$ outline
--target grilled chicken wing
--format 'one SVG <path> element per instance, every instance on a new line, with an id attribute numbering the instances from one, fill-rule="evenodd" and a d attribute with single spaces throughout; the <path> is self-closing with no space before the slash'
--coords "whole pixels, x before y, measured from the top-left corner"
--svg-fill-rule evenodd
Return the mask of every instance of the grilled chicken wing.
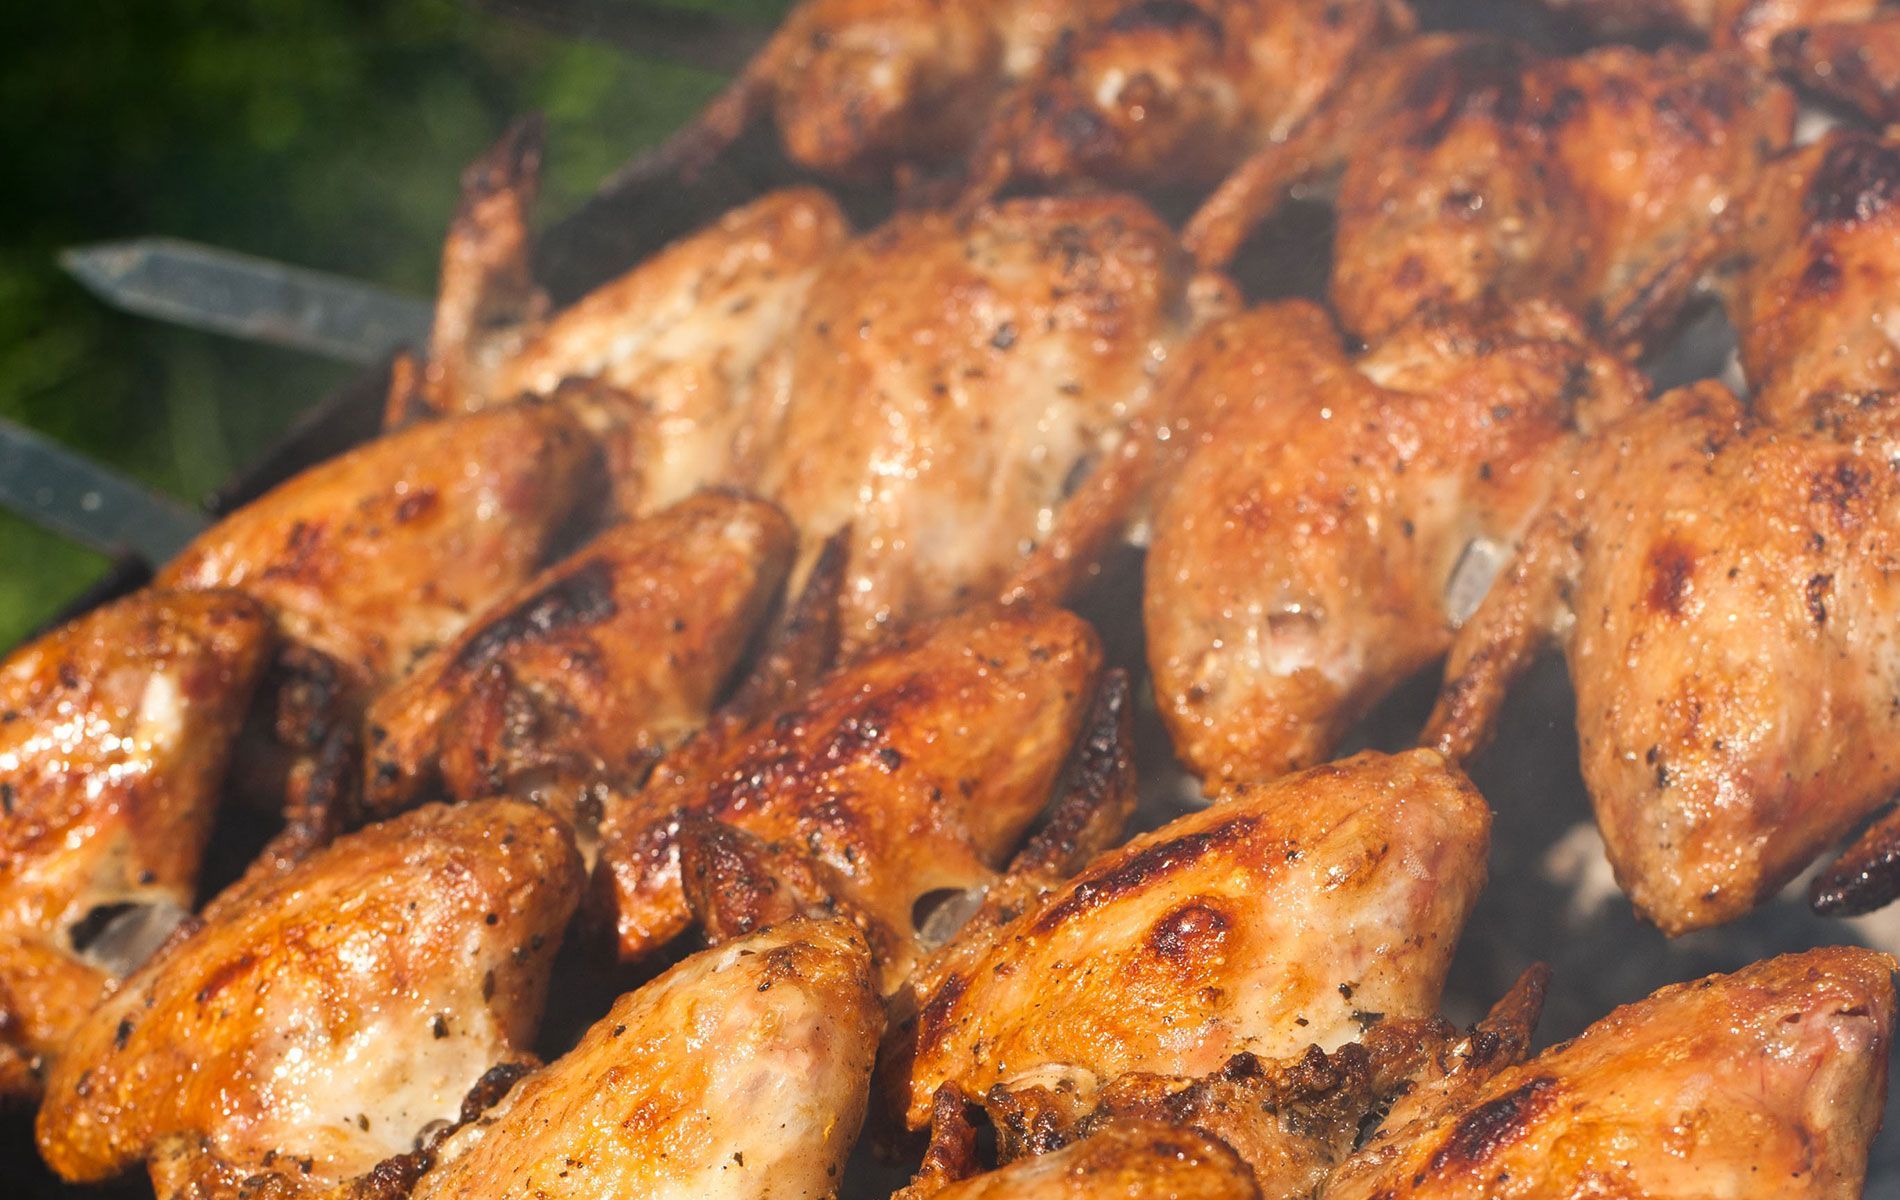
<path id="1" fill-rule="evenodd" d="M 1666 332 L 1723 247 L 1721 216 L 1792 136 L 1794 98 L 1735 54 L 1603 48 L 1575 58 L 1543 59 L 1513 43 L 1485 38 L 1421 38 L 1394 52 L 1336 107 L 1338 114 L 1244 168 L 1198 214 L 1187 236 L 1203 262 L 1223 262 L 1258 215 L 1275 207 L 1286 183 L 1341 164 L 1332 300 L 1347 330 L 1374 342 L 1420 312 L 1548 298 L 1586 315 L 1612 344 L 1636 348 Z"/>
<path id="2" fill-rule="evenodd" d="M 1589 345 L 1574 319 L 1534 304 L 1490 322 L 1455 319 L 1414 323 L 1356 361 L 1345 355 L 1329 318 L 1313 305 L 1297 302 L 1259 309 L 1209 326 L 1177 354 L 1163 385 L 1162 409 L 1179 416 L 1172 444 L 1191 447 L 1162 488 L 1146 570 L 1144 619 L 1157 698 L 1180 757 L 1196 772 L 1215 779 L 1266 779 L 1323 759 L 1356 718 L 1392 688 L 1437 658 L 1545 499 L 1582 426 L 1599 425 L 1631 407 L 1643 392 L 1635 373 Z"/>
<path id="3" fill-rule="evenodd" d="M 1797 420 L 1810 397 L 1823 393 L 1857 394 L 1900 389 L 1900 316 L 1893 299 L 1900 276 L 1900 146 L 1867 133 L 1842 130 L 1775 162 L 1749 201 L 1738 245 L 1740 264 L 1728 287 L 1730 317 L 1739 334 L 1741 359 L 1755 411 L 1777 419 Z"/>
<path id="4" fill-rule="evenodd" d="M 1489 296 L 1509 302 L 1542 295 L 1588 314 L 1614 343 L 1637 343 L 1667 328 L 1721 247 L 1716 220 L 1792 136 L 1793 100 L 1787 90 L 1757 75 L 1740 56 L 1606 48 L 1575 58 L 1533 63 L 1477 42 L 1470 52 L 1444 60 L 1443 72 L 1424 72 L 1408 91 L 1394 127 L 1381 128 L 1349 162 L 1340 189 L 1332 298 L 1347 328 L 1374 341 L 1421 308 L 1468 305 Z"/>
<path id="5" fill-rule="evenodd" d="M 1055 182 L 1085 178 L 1137 186 L 1208 186 L 1259 147 L 1280 142 L 1336 95 L 1343 81 L 1378 48 L 1412 32 L 1414 18 L 1400 0 L 1127 0 L 1074 29 L 1000 105 L 998 118 L 975 153 L 983 187 L 990 191 L 1016 177 Z"/>
<path id="6" fill-rule="evenodd" d="M 1213 805 L 1097 858 L 1079 875 L 985 936 L 985 948 L 939 982 L 910 1027 L 900 1033 L 886 1069 L 896 1105 L 913 1128 L 930 1118 L 934 1093 L 947 1082 L 984 1101 L 1000 1125 L 1065 1125 L 1094 1108 L 1103 1088 L 1132 1071 L 1188 1078 L 1207 1075 L 1237 1053 L 1290 1058 L 1312 1045 L 1331 1050 L 1354 1040 L 1368 1023 L 1432 1015 L 1455 942 L 1484 874 L 1490 814 L 1473 788 L 1434 753 L 1367 754 L 1224 795 Z"/>
<path id="7" fill-rule="evenodd" d="M 733 481 L 732 446 L 760 362 L 792 326 L 819 265 L 844 246 L 851 229 L 834 201 L 814 188 L 776 191 L 723 216 L 550 317 L 518 299 L 530 274 L 525 223 L 538 184 L 539 142 L 531 126 L 512 132 L 469 172 L 461 209 L 447 239 L 431 359 L 415 379 L 399 378 L 391 399 L 390 423 L 480 409 L 554 391 L 565 379 L 586 378 L 609 385 L 632 399 L 628 450 L 613 461 L 617 497 L 628 514 L 649 511 L 683 498 L 701 487 Z"/>
<path id="8" fill-rule="evenodd" d="M 1759 66 L 1774 66 L 1805 86 L 1846 103 L 1881 124 L 1900 120 L 1900 15 L 1887 0 L 1545 0 L 1546 5 L 1606 33 L 1661 32 L 1696 35 L 1718 48 L 1742 50 Z"/>
<path id="9" fill-rule="evenodd" d="M 470 1197 L 755 1197 L 831 1197 L 864 1115 L 872 1062 L 883 1020 L 868 950 L 851 926 L 839 921 L 796 920 L 700 953 L 616 1003 L 569 1054 L 522 1082 L 489 1114 L 446 1140 L 413 1195 L 419 1200 Z"/>
<path id="10" fill-rule="evenodd" d="M 1365 1148 L 1336 1173 L 1321 1194 L 1325 1200 L 1403 1200 L 1414 1197 L 1563 1198 L 1638 1196 L 1657 1198 L 1858 1197 L 1882 1104 L 1894 1010 L 1891 958 L 1869 950 L 1837 948 L 1784 956 L 1734 973 L 1670 987 L 1611 1014 L 1574 1039 L 1492 1077 L 1473 1093 L 1390 1117 Z"/>
<path id="11" fill-rule="evenodd" d="M 229 587 L 266 604 L 288 639 L 334 658 L 359 696 L 393 680 L 477 613 L 530 577 L 560 528 L 592 497 L 598 447 L 566 405 L 533 403 L 420 426 L 383 437 L 306 471 L 234 513 L 200 536 L 158 576 L 159 587 L 194 589 Z"/>
<path id="12" fill-rule="evenodd" d="M 1426 741 L 1459 757 L 1480 744 L 1514 673 L 1552 636 L 1562 641 L 1576 691 L 1582 769 L 1618 879 L 1641 913 L 1671 934 L 1728 921 L 1768 896 L 1900 787 L 1900 686 L 1893 649 L 1895 530 L 1900 527 L 1900 409 L 1883 397 L 1817 399 L 1799 425 L 1752 420 L 1719 384 L 1677 390 L 1593 439 L 1564 503 L 1550 507 L 1454 645 Z"/>
<path id="13" fill-rule="evenodd" d="M 612 903 L 622 957 L 637 958 L 676 936 L 689 922 L 676 848 L 680 813 L 705 815 L 810 855 L 838 894 L 897 939 L 877 946 L 883 990 L 894 990 L 919 952 L 912 911 L 930 893 L 979 887 L 996 879 L 997 869 L 1044 807 L 1085 714 L 1101 653 L 1088 624 L 1060 610 L 992 604 L 919 628 L 885 650 L 851 664 L 815 688 L 798 706 L 755 728 L 711 731 L 661 763 L 643 791 L 608 801 L 598 882 Z"/>
<path id="14" fill-rule="evenodd" d="M 805 538 L 801 579 L 823 536 L 850 526 L 843 634 L 848 647 L 862 647 L 890 627 L 999 595 L 1022 557 L 1057 529 L 1064 501 L 1096 461 L 1106 459 L 1147 406 L 1161 362 L 1207 311 L 1229 302 L 1229 286 L 1208 276 L 1195 281 L 1168 228 L 1137 200 L 1104 197 L 1010 201 L 962 218 L 936 213 L 904 215 L 854 243 L 818 275 L 797 328 L 761 386 L 762 404 L 750 442 L 760 493 L 781 504 Z"/>
<path id="15" fill-rule="evenodd" d="M 1054 44 L 1078 25 L 1116 11 L 1124 0 L 802 0 L 786 17 L 768 44 L 688 132 L 700 156 L 710 155 L 737 137 L 755 116 L 770 116 L 788 158 L 804 167 L 839 176 L 885 175 L 900 165 L 962 155 L 985 126 L 1001 95 L 1033 72 Z"/>
<path id="16" fill-rule="evenodd" d="M 275 1174 L 285 1189 L 341 1184 L 415 1148 L 434 1122 L 454 1120 L 469 1090 L 495 1065 L 522 1058 L 539 1016 L 554 951 L 580 896 L 582 868 L 562 823 L 535 806 L 497 799 L 452 807 L 430 806 L 343 838 L 281 876 L 212 906 L 205 926 L 169 948 L 83 1021 L 49 1079 L 37 1126 L 41 1154 L 70 1181 L 101 1180 L 150 1156 L 160 1194 L 237 1195 L 237 1183 L 256 1173 Z"/>
<path id="17" fill-rule="evenodd" d="M 146 592 L 104 606 L 13 653 L 0 667 L 0 1095 L 36 1092 L 42 1066 L 117 976 L 137 966 L 194 903 L 200 863 L 233 745 L 272 646 L 269 622 L 259 605 L 234 592 Z"/>
<path id="18" fill-rule="evenodd" d="M 380 695 L 369 709 L 364 798 L 372 811 L 392 812 L 438 784 L 457 800 L 507 792 L 536 797 L 575 821 L 584 846 L 591 844 L 593 819 L 580 819 L 579 808 L 597 808 L 599 787 L 637 787 L 659 754 L 699 728 L 774 599 L 791 558 L 793 535 L 784 517 L 769 504 L 732 494 L 707 491 L 652 516 L 611 528 L 579 552 L 537 576 L 419 664 L 401 683 Z"/>

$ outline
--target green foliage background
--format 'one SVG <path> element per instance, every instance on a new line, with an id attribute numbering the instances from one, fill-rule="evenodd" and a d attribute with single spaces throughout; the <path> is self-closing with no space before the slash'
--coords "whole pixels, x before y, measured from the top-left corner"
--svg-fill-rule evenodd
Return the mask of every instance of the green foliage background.
<path id="1" fill-rule="evenodd" d="M 518 113 L 536 107 L 549 115 L 550 147 L 542 220 L 558 218 L 619 163 L 680 125 L 719 85 L 717 76 L 538 29 L 455 0 L 16 0 L 0 5 L 0 157 L 8 183 L 0 191 L 0 414 L 28 423 L 182 497 L 197 499 L 260 450 L 302 410 L 346 378 L 349 369 L 111 313 L 56 269 L 56 251 L 76 243 L 162 232 L 381 282 L 420 295 L 432 291 L 441 232 L 454 203 L 457 173 Z M 10 644 L 103 570 L 103 561 L 0 512 L 0 647 Z M 777 0 L 702 0 L 697 6 L 766 22 L 781 6 Z"/>

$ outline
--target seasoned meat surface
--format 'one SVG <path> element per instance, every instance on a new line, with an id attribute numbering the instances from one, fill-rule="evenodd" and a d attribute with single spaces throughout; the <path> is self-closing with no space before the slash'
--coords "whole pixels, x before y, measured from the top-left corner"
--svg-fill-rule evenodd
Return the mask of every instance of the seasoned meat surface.
<path id="1" fill-rule="evenodd" d="M 1214 804 L 1107 853 L 995 932 L 986 950 L 934 988 L 890 1062 L 897 1102 L 914 1128 L 929 1118 L 933 1093 L 946 1082 L 995 1104 L 1001 1092 L 1043 1090 L 1088 1109 L 1097 1090 L 1131 1071 L 1190 1077 L 1208 1074 L 1239 1052 L 1290 1058 L 1312 1045 L 1331 1050 L 1357 1038 L 1374 1011 L 1391 1020 L 1432 1015 L 1461 926 L 1483 881 L 1490 813 L 1468 781 L 1433 752 L 1389 756 L 1369 753 L 1221 795 Z"/>
<path id="2" fill-rule="evenodd" d="M 1489 583 L 1486 567 L 1504 559 L 1543 505 L 1584 428 L 1606 421 L 1639 402 L 1643 386 L 1634 373 L 1591 345 L 1576 320 L 1536 303 L 1488 321 L 1447 318 L 1413 323 L 1356 360 L 1345 353 L 1329 318 L 1313 305 L 1291 301 L 1212 324 L 1178 352 L 1163 383 L 1162 409 L 1177 418 L 1172 444 L 1187 447 L 1162 487 L 1146 569 L 1144 622 L 1157 699 L 1181 759 L 1207 779 L 1263 780 L 1322 760 L 1356 719 L 1400 682 L 1438 659 Z"/>
<path id="3" fill-rule="evenodd" d="M 1900 499 L 1893 463 L 1900 454 L 1900 408 L 1884 397 L 1820 397 L 1795 425 L 1753 419 L 1719 384 L 1679 390 L 1601 432 L 1585 451 L 1565 504 L 1550 506 L 1453 647 L 1426 742 L 1461 756 L 1482 742 L 1513 675 L 1550 639 L 1562 644 L 1576 691 L 1581 766 L 1617 877 L 1640 913 L 1671 934 L 1721 924 L 1768 897 L 1900 787 L 1900 663 L 1891 613 L 1900 599 L 1892 573 Z"/>
<path id="4" fill-rule="evenodd" d="M 873 1057 L 883 1022 L 868 949 L 844 922 L 795 920 L 697 954 L 614 1004 L 569 1053 L 517 1085 L 500 1105 L 447 1140 L 413 1194 L 417 1199 L 498 1197 L 593 1198 L 650 1197 L 816 1200 L 832 1196 L 864 1115 Z"/>
<path id="5" fill-rule="evenodd" d="M 1451 1198 L 1567 1200 L 1611 1196 L 1678 1198 L 1858 1197 L 1883 1101 L 1894 1013 L 1893 959 L 1860 948 L 1828 948 L 1772 959 L 1735 973 L 1665 988 L 1648 998 L 1616 1010 L 1576 1038 L 1492 1077 L 1472 1094 L 1387 1124 L 1327 1183 L 1323 1200 Z"/>

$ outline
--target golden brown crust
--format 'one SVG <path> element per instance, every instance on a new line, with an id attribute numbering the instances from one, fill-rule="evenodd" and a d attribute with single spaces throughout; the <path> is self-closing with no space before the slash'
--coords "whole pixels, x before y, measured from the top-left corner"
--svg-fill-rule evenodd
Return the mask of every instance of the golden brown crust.
<path id="1" fill-rule="evenodd" d="M 109 916 L 122 908 L 186 912 L 194 901 L 200 864 L 233 746 L 273 643 L 268 619 L 258 604 L 236 593 L 146 591 L 100 608 L 22 648 L 0 663 L 0 1038 L 30 1066 L 57 1052 L 65 1034 L 132 962 L 118 961 L 121 950 L 87 959 Z"/>
<path id="2" fill-rule="evenodd" d="M 1419 311 L 1546 297 L 1589 316 L 1614 346 L 1641 346 L 1668 329 L 1721 247 L 1722 215 L 1747 191 L 1769 156 L 1790 142 L 1795 104 L 1788 90 L 1759 76 L 1742 56 L 1604 48 L 1573 59 L 1539 61 L 1506 44 L 1474 41 L 1420 68 L 1398 98 L 1400 105 L 1349 159 L 1340 189 L 1332 298 L 1347 329 L 1374 342 Z"/>
<path id="3" fill-rule="evenodd" d="M 455 1118 L 464 1094 L 496 1062 L 520 1058 L 537 1022 L 553 954 L 581 892 L 581 864 L 562 823 L 538 808 L 511 800 L 429 807 L 348 836 L 225 908 L 212 923 L 177 941 L 83 1020 L 51 1074 L 37 1126 L 41 1154 L 58 1173 L 74 1181 L 100 1180 L 135 1164 L 171 1134 L 197 1138 L 232 1169 L 255 1173 L 273 1168 L 335 1184 L 363 1173 L 388 1156 L 409 1151 L 430 1122 Z"/>
<path id="4" fill-rule="evenodd" d="M 531 576 L 557 532 L 594 497 L 597 447 L 572 415 L 559 405 L 519 405 L 414 427 L 387 435 L 301 473 L 212 527 L 160 573 L 157 584 L 173 589 L 234 588 L 264 603 L 290 641 L 317 649 L 337 661 L 358 697 L 404 673 L 417 658 L 457 632 L 470 618 Z"/>
<path id="5" fill-rule="evenodd" d="M 1573 1040 L 1494 1076 L 1474 1093 L 1403 1122 L 1390 1118 L 1364 1149 L 1336 1173 L 1322 1194 L 1328 1200 L 1403 1200 L 1415 1197 L 1564 1200 L 1604 1196 L 1858 1197 L 1884 1091 L 1894 1006 L 1891 957 L 1858 948 L 1831 948 L 1777 958 L 1728 975 L 1670 987 L 1610 1014 Z"/>
<path id="6" fill-rule="evenodd" d="M 983 186 L 992 190 L 1015 178 L 1051 183 L 1081 178 L 1129 186 L 1196 187 L 1213 184 L 1252 150 L 1284 140 L 1333 98 L 1345 81 L 1378 48 L 1413 32 L 1410 9 L 1395 0 L 1221 0 L 1199 4 L 1135 0 L 1120 4 L 1076 29 L 1001 106 L 996 121 L 974 154 Z"/>
<path id="7" fill-rule="evenodd" d="M 456 800 L 505 793 L 540 795 L 571 819 L 583 791 L 596 786 L 637 787 L 657 757 L 701 725 L 774 598 L 790 561 L 794 536 L 784 517 L 767 503 L 728 493 L 707 491 L 651 516 L 611 528 L 573 555 L 524 584 L 420 663 L 401 683 L 380 695 L 368 710 L 364 796 L 371 810 L 385 813 L 407 805 L 437 782 Z"/>
<path id="8" fill-rule="evenodd" d="M 611 903 L 623 957 L 644 955 L 683 930 L 687 917 L 674 842 L 674 813 L 698 812 L 808 853 L 837 877 L 843 896 L 889 928 L 909 935 L 915 902 L 930 892 L 986 884 L 1044 806 L 1083 717 L 1101 653 L 1088 625 L 1061 610 L 984 606 L 918 629 L 892 646 L 841 669 L 794 709 L 753 730 L 718 731 L 713 746 L 691 744 L 658 767 L 646 789 L 609 802 L 598 885 Z M 887 991 L 904 977 L 915 949 L 907 936 L 904 951 L 879 963 Z"/>
<path id="9" fill-rule="evenodd" d="M 1239 1051 L 1289 1058 L 1313 1043 L 1329 1049 L 1354 1040 L 1373 1011 L 1395 1020 L 1433 1012 L 1453 945 L 1482 879 L 1490 816 L 1476 790 L 1432 753 L 1367 755 L 1223 795 L 1214 805 L 1110 852 L 1022 913 L 968 967 L 945 976 L 893 1049 L 885 1069 L 897 1104 L 913 1127 L 926 1120 L 933 1092 L 952 1081 L 970 1096 L 1037 1088 L 1087 1112 L 1092 1091 L 1131 1071 L 1190 1077 L 1209 1073 Z"/>

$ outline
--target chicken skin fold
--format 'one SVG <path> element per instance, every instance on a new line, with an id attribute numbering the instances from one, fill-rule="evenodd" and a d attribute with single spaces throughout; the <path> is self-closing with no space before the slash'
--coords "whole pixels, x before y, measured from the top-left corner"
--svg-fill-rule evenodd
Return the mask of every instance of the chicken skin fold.
<path id="1" fill-rule="evenodd" d="M 1668 333 L 1727 245 L 1735 204 L 1752 187 L 1765 162 L 1791 142 L 1795 97 L 1736 53 L 1606 47 L 1571 58 L 1546 58 L 1510 41 L 1484 36 L 1440 34 L 1405 42 L 1362 71 L 1326 118 L 1262 152 L 1231 176 L 1192 219 L 1183 237 L 1202 264 L 1225 264 L 1254 225 L 1279 206 L 1289 186 L 1339 172 L 1332 301 L 1346 330 L 1373 343 L 1421 312 L 1502 307 L 1539 297 L 1578 311 L 1613 349 L 1638 352 Z"/>
<path id="2" fill-rule="evenodd" d="M 1662 33 L 1692 36 L 1719 48 L 1741 51 L 1760 67 L 1776 69 L 1807 88 L 1855 110 L 1880 125 L 1900 121 L 1900 13 L 1886 0 L 1543 0 L 1548 7 L 1605 34 Z"/>
<path id="3" fill-rule="evenodd" d="M 1020 177 L 1048 184 L 1087 180 L 1143 186 L 1212 183 L 1248 149 L 1284 135 L 1327 99 L 1370 49 L 1412 32 L 1414 18 L 1401 0 L 956 0 L 949 4 L 903 0 L 806 0 L 793 8 L 764 50 L 683 136 L 689 160 L 708 158 L 736 138 L 755 117 L 769 117 L 789 160 L 826 175 L 862 179 L 971 161 L 984 193 Z"/>
<path id="4" fill-rule="evenodd" d="M 1782 157 L 1770 167 L 1745 206 L 1745 220 L 1733 253 L 1735 262 L 1724 288 L 1754 412 L 1774 420 L 1799 421 L 1810 398 L 1830 392 L 1851 395 L 1900 390 L 1900 351 L 1891 332 L 1894 290 L 1900 282 L 1900 145 L 1861 131 L 1841 130 Z"/>

